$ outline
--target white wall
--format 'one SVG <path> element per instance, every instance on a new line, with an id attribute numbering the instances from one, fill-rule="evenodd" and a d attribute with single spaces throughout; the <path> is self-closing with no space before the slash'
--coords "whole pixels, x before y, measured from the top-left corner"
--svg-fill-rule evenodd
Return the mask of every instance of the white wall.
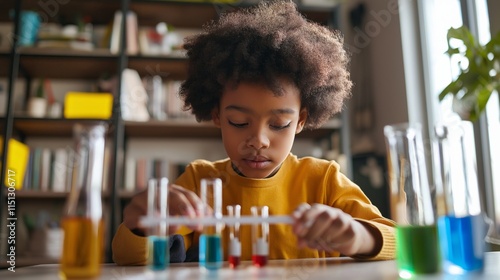
<path id="1" fill-rule="evenodd" d="M 492 36 L 500 32 L 500 17 L 498 13 L 500 10 L 500 1 L 496 0 L 488 0 L 488 6 L 490 23 L 490 27 L 492 34 Z"/>
<path id="2" fill-rule="evenodd" d="M 372 89 L 373 119 L 372 139 L 375 153 L 385 154 L 385 145 L 383 131 L 384 125 L 408 121 L 406 93 L 405 86 L 399 15 L 397 9 L 399 0 L 376 0 L 366 1 L 350 0 L 343 6 L 343 31 L 345 35 L 345 42 L 352 51 L 352 67 L 351 71 L 353 80 L 356 80 L 356 74 L 361 71 L 360 67 L 369 67 L 368 75 L 363 79 Z M 356 6 L 360 3 L 365 3 L 365 12 L 364 27 L 357 29 L 353 29 L 348 21 L 350 9 Z M 351 139 L 354 147 L 359 138 L 353 133 Z M 353 94 L 361 94 L 354 87 Z M 355 101 L 356 96 L 352 95 L 351 104 Z M 355 120 L 351 118 L 351 125 Z M 358 83 L 355 87 L 362 86 Z M 365 59 L 364 63 L 359 61 Z"/>

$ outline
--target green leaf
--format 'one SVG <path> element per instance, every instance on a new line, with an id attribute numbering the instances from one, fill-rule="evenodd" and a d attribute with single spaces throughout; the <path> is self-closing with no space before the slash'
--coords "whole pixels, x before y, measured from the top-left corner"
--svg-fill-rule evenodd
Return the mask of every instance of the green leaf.
<path id="1" fill-rule="evenodd" d="M 442 101 L 445 97 L 445 96 L 449 94 L 456 95 L 462 88 L 462 82 L 460 81 L 453 81 L 445 87 L 439 95 L 439 100 Z"/>
<path id="2" fill-rule="evenodd" d="M 485 109 L 492 93 L 496 90 L 500 91 L 500 68 L 500 50 L 500 32 L 484 45 L 479 44 L 467 27 L 463 26 L 458 28 L 450 28 L 447 33 L 448 45 L 448 50 L 445 52 L 451 57 L 457 55 L 463 57 L 459 61 L 459 75 L 442 90 L 439 95 L 439 100 L 442 101 L 447 95 L 451 94 L 461 101 L 470 104 L 469 120 L 475 121 Z M 453 40 L 457 40 L 463 44 L 463 47 L 451 46 Z M 468 59 L 467 67 L 461 62 Z M 495 70 L 497 74 L 491 75 L 491 70 Z"/>
<path id="3" fill-rule="evenodd" d="M 483 112 L 486 107 L 488 101 L 492 93 L 493 92 L 487 89 L 488 88 L 483 88 L 482 90 L 478 92 L 477 101 L 478 112 Z"/>
<path id="4" fill-rule="evenodd" d="M 35 97 L 41 98 L 45 97 L 44 88 L 44 79 L 40 79 L 40 81 L 36 91 Z"/>

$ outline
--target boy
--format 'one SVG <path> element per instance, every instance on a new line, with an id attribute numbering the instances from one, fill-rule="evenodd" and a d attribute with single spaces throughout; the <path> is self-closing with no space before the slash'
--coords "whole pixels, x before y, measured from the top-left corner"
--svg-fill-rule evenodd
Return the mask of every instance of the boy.
<path id="1" fill-rule="evenodd" d="M 271 215 L 292 215 L 294 225 L 271 225 L 269 259 L 312 258 L 344 255 L 362 259 L 393 259 L 395 254 L 394 223 L 381 215 L 359 188 L 342 174 L 337 163 L 310 157 L 298 158 L 290 153 L 296 135 L 304 129 L 313 129 L 319 127 L 340 110 L 350 91 L 351 83 L 347 69 L 348 58 L 342 46 L 342 39 L 335 33 L 322 26 L 309 22 L 300 15 L 292 1 L 260 3 L 257 7 L 224 15 L 201 34 L 187 39 L 185 46 L 189 60 L 188 78 L 182 85 L 180 93 L 186 104 L 199 121 L 210 120 L 221 129 L 223 143 L 229 158 L 214 162 L 199 160 L 192 162 L 171 187 L 169 199 L 171 215 L 198 216 L 201 202 L 198 196 L 200 179 L 217 176 L 223 180 L 223 209 L 228 205 L 241 204 L 243 214 L 248 216 L 252 205 L 269 205 Z M 141 193 L 134 197 L 124 211 L 124 220 L 113 239 L 113 253 L 115 262 L 122 265 L 144 264 L 146 260 L 146 239 L 138 223 L 139 218 L 146 214 L 147 194 Z M 242 260 L 251 259 L 250 228 L 241 226 Z M 194 229 L 181 231 L 186 248 L 196 249 L 199 233 Z"/>

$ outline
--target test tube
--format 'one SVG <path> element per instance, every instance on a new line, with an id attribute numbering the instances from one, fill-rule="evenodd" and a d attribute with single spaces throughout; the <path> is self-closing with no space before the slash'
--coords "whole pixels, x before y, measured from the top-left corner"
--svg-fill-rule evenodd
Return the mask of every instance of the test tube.
<path id="1" fill-rule="evenodd" d="M 148 246 L 149 250 L 148 259 L 148 266 L 151 271 L 163 271 L 168 267 L 170 260 L 169 256 L 168 237 L 168 224 L 167 220 L 168 214 L 168 207 L 167 203 L 168 199 L 168 179 L 163 177 L 159 179 L 150 179 L 148 183 L 148 202 L 147 215 L 150 217 L 155 217 L 161 219 L 157 225 L 150 227 L 148 233 Z"/>
<path id="2" fill-rule="evenodd" d="M 240 264 L 241 254 L 241 249 L 240 234 L 239 230 L 240 224 L 236 223 L 229 226 L 229 255 L 228 260 L 230 268 L 236 268 Z M 228 216 L 232 217 L 239 218 L 241 214 L 241 205 L 231 205 L 226 207 L 227 208 Z"/>
<path id="3" fill-rule="evenodd" d="M 252 259 L 254 266 L 261 267 L 265 266 L 267 263 L 269 251 L 269 224 L 264 222 L 264 223 L 252 225 Z M 251 206 L 251 214 L 256 217 L 260 217 L 267 218 L 269 215 L 269 211 L 268 206 Z"/>
<path id="4" fill-rule="evenodd" d="M 221 268 L 223 263 L 223 256 L 221 232 L 223 226 L 222 222 L 215 225 L 204 226 L 199 239 L 199 263 L 200 267 L 210 270 L 215 270 Z M 201 180 L 201 192 L 200 197 L 202 201 L 204 209 L 202 214 L 206 217 L 213 217 L 217 219 L 222 219 L 222 181 L 218 178 L 205 178 Z"/>

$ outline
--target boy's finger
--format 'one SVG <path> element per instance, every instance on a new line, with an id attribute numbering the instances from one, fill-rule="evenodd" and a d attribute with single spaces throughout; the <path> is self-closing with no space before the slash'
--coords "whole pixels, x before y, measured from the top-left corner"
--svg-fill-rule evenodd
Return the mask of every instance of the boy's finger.
<path id="1" fill-rule="evenodd" d="M 303 230 L 303 224 L 302 220 L 304 213 L 310 209 L 311 207 L 310 205 L 306 203 L 302 203 L 297 207 L 291 215 L 294 220 L 295 220 L 293 226 L 292 225 L 292 230 L 296 235 Z"/>
<path id="2" fill-rule="evenodd" d="M 310 209 L 311 207 L 310 205 L 306 203 L 302 203 L 296 208 L 292 214 L 292 218 L 296 219 L 300 219 L 300 218 L 306 210 Z"/>
<path id="3" fill-rule="evenodd" d="M 170 194 L 169 195 L 169 209 L 170 215 L 183 215 L 191 217 L 195 217 L 196 216 L 196 212 L 192 205 L 190 200 L 181 192 L 177 190 L 171 190 Z"/>
<path id="4" fill-rule="evenodd" d="M 179 188 L 178 191 L 182 193 L 186 198 L 187 199 L 194 210 L 195 212 L 195 216 L 199 216 L 202 214 L 203 208 L 203 204 L 201 199 L 193 192 L 183 188 Z"/>
<path id="5" fill-rule="evenodd" d="M 331 226 L 331 222 L 330 218 L 329 213 L 325 211 L 322 211 L 317 213 L 313 216 L 306 222 L 311 224 L 307 229 L 307 231 L 304 231 L 301 237 L 302 237 L 307 240 L 318 240 Z M 305 226 L 307 227 L 307 223 Z"/>

